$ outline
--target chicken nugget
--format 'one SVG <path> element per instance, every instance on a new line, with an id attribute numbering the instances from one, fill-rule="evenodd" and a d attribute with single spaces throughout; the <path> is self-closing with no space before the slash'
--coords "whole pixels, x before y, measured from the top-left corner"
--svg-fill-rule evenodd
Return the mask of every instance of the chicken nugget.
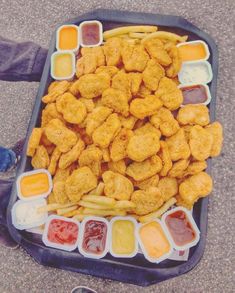
<path id="1" fill-rule="evenodd" d="M 181 159 L 185 159 L 189 158 L 190 154 L 191 154 L 190 149 L 185 137 L 184 131 L 183 129 L 179 129 L 175 134 L 170 137 L 166 138 L 166 143 L 167 143 L 171 158 L 172 161 L 177 161 Z"/>
<path id="2" fill-rule="evenodd" d="M 27 153 L 26 151 L 27 156 L 31 156 L 31 158 L 34 154 L 36 149 L 39 145 L 43 131 L 42 128 L 34 128 L 31 133 L 28 143 L 27 148 Z"/>
<path id="3" fill-rule="evenodd" d="M 79 78 L 84 75 L 86 74 L 90 74 L 94 73 L 98 65 L 97 63 L 97 59 L 95 55 L 93 54 L 87 54 L 79 58 L 78 59 L 76 63 L 76 74 L 77 78 Z"/>
<path id="4" fill-rule="evenodd" d="M 155 95 L 161 99 L 165 107 L 172 111 L 173 110 L 175 110 L 179 108 L 183 101 L 183 97 L 182 92 L 177 86 L 175 82 L 170 79 L 166 77 L 164 77 L 160 80 L 159 85 L 159 86 L 156 92 L 155 91 Z"/>
<path id="5" fill-rule="evenodd" d="M 187 168 L 189 164 L 189 160 L 185 159 L 182 159 L 174 163 L 171 169 L 168 174 L 169 177 L 175 177 L 180 178 L 184 177 L 185 171 Z"/>
<path id="6" fill-rule="evenodd" d="M 168 53 L 171 59 L 172 59 L 172 63 L 170 65 L 167 69 L 166 71 L 166 75 L 171 78 L 173 78 L 177 76 L 181 68 L 182 64 L 182 60 L 180 56 L 179 49 L 175 46 L 171 46 L 168 51 Z"/>
<path id="7" fill-rule="evenodd" d="M 170 154 L 167 143 L 164 141 L 160 141 L 160 152 L 158 154 L 162 161 L 162 168 L 160 172 L 161 177 L 162 176 L 166 176 L 169 171 L 172 167 L 172 163 Z"/>
<path id="8" fill-rule="evenodd" d="M 72 131 L 65 127 L 65 125 L 58 119 L 52 119 L 45 128 L 45 133 L 48 139 L 57 146 L 60 151 L 64 153 L 68 151 L 76 144 L 77 140 L 77 135 Z"/>
<path id="9" fill-rule="evenodd" d="M 81 76 L 76 85 L 82 97 L 89 99 L 91 99 L 100 96 L 103 92 L 106 89 L 110 87 L 110 75 L 106 73 L 101 73 L 97 74 L 86 74 L 82 76 Z"/>
<path id="10" fill-rule="evenodd" d="M 211 178 L 210 175 L 204 172 L 200 172 L 200 173 L 194 175 L 184 180 L 179 186 L 179 192 L 180 196 L 186 204 L 191 205 L 193 205 L 200 197 L 204 197 L 208 195 L 212 190 L 213 183 Z"/>
<path id="11" fill-rule="evenodd" d="M 130 84 L 130 88 L 132 95 L 136 95 L 138 92 L 140 88 L 142 80 L 142 74 L 140 73 L 134 72 L 130 72 L 132 73 L 128 73 L 128 79 Z"/>
<path id="12" fill-rule="evenodd" d="M 109 148 L 104 148 L 102 149 L 103 161 L 105 162 L 109 162 L 111 160 L 110 155 L 110 153 Z"/>
<path id="13" fill-rule="evenodd" d="M 126 174 L 131 177 L 136 181 L 141 181 L 146 179 L 156 174 L 161 170 L 162 166 L 162 162 L 159 156 L 155 155 L 150 158 L 142 162 L 134 162 L 129 165 L 126 170 Z"/>
<path id="14" fill-rule="evenodd" d="M 151 57 L 151 58 L 156 59 L 156 61 L 160 64 L 164 66 L 167 66 L 171 64 L 172 62 L 172 61 L 168 53 L 164 48 L 163 42 L 161 40 L 154 38 L 152 39 L 150 39 L 144 42 L 144 46 L 147 51 Z"/>
<path id="15" fill-rule="evenodd" d="M 105 64 L 105 58 L 103 50 L 103 48 L 102 46 L 99 46 L 95 47 L 85 47 L 81 48 L 81 55 L 83 56 L 93 54 L 91 55 L 95 55 L 97 63 L 97 66 L 104 66 Z"/>
<path id="16" fill-rule="evenodd" d="M 52 119 L 56 119 L 56 118 L 62 121 L 64 121 L 62 114 L 58 112 L 56 105 L 56 103 L 50 103 L 46 105 L 46 107 L 42 110 L 41 123 L 41 127 L 45 127 Z"/>
<path id="17" fill-rule="evenodd" d="M 126 165 L 124 160 L 120 160 L 118 161 L 114 161 L 116 162 L 112 161 L 108 162 L 108 166 L 110 171 L 116 172 L 121 174 L 124 175 L 125 175 L 126 169 Z"/>
<path id="18" fill-rule="evenodd" d="M 53 85 L 53 87 L 50 87 L 48 90 L 48 94 L 42 97 L 42 102 L 45 103 L 51 103 L 56 101 L 58 97 L 65 93 L 69 88 L 71 85 L 72 84 L 68 81 L 65 80 L 61 81 L 57 81 L 56 84 L 52 83 Z"/>
<path id="19" fill-rule="evenodd" d="M 210 155 L 213 143 L 213 137 L 211 133 L 210 133 L 205 129 L 199 125 L 194 125 L 196 126 L 193 126 L 190 132 L 190 135 L 189 144 L 192 156 L 197 160 L 200 161 L 206 160 Z"/>
<path id="20" fill-rule="evenodd" d="M 188 104 L 181 108 L 180 109 L 178 112 L 177 119 L 179 122 L 179 123 L 183 125 L 187 125 L 188 124 L 193 125 L 197 124 L 201 126 L 205 126 L 209 124 L 210 120 L 209 115 L 209 111 L 207 107 L 208 106 L 202 105 L 204 104 L 194 105 Z"/>
<path id="21" fill-rule="evenodd" d="M 118 71 L 118 73 L 113 76 L 112 81 L 112 88 L 124 92 L 126 96 L 128 101 L 130 100 L 132 96 L 131 89 L 131 85 L 129 77 L 129 74 L 126 73 L 122 71 Z"/>
<path id="22" fill-rule="evenodd" d="M 138 98 L 139 97 L 145 98 L 144 97 L 151 94 L 151 90 L 147 88 L 144 84 L 141 84 L 138 92 L 138 93 L 136 94 Z"/>
<path id="23" fill-rule="evenodd" d="M 222 125 L 218 122 L 217 121 L 213 123 L 205 127 L 207 128 L 205 128 L 213 137 L 213 142 L 210 154 L 211 157 L 215 157 L 219 155 L 221 152 L 223 140 L 223 130 Z"/>
<path id="24" fill-rule="evenodd" d="M 146 87 L 152 91 L 156 91 L 158 87 L 160 80 L 165 76 L 165 72 L 163 67 L 155 60 L 154 59 L 150 59 L 148 62 L 146 67 L 144 71 L 143 72 L 143 81 Z"/>
<path id="25" fill-rule="evenodd" d="M 127 117 L 123 117 L 122 115 L 119 115 L 119 119 L 121 123 L 121 125 L 123 128 L 130 129 L 130 130 L 134 128 L 135 123 L 137 120 L 137 118 L 131 115 Z"/>
<path id="26" fill-rule="evenodd" d="M 120 38 L 115 37 L 113 38 L 109 38 L 105 43 L 103 47 L 104 55 L 105 55 L 106 63 L 109 66 L 116 66 L 120 64 L 121 60 L 121 54 L 123 42 L 124 41 Z"/>
<path id="27" fill-rule="evenodd" d="M 87 193 L 91 190 L 95 188 L 97 185 L 97 178 L 93 173 L 89 167 L 85 166 L 84 166 L 73 171 L 71 175 L 66 179 L 65 185 L 65 189 L 66 193 L 70 200 L 70 201 L 75 202 L 79 201 L 82 196 L 83 195 Z"/>
<path id="28" fill-rule="evenodd" d="M 112 109 L 109 108 L 104 106 L 100 106 L 96 108 L 89 114 L 88 115 L 86 121 L 86 131 L 88 135 L 92 135 L 95 129 L 102 125 L 103 123 L 108 117 L 112 112 Z"/>
<path id="29" fill-rule="evenodd" d="M 92 138 L 94 143 L 102 148 L 104 148 L 108 147 L 120 130 L 121 126 L 120 121 L 117 114 L 116 113 L 112 113 L 102 125 L 95 129 L 92 135 Z"/>
<path id="30" fill-rule="evenodd" d="M 56 203 L 63 204 L 68 203 L 69 201 L 69 199 L 66 193 L 65 186 L 65 181 L 56 181 L 53 185 L 53 192 L 55 199 Z"/>
<path id="31" fill-rule="evenodd" d="M 53 184 L 58 181 L 64 181 L 69 177 L 71 170 L 71 168 L 69 167 L 65 169 L 63 169 L 57 168 L 54 175 L 53 180 Z"/>
<path id="32" fill-rule="evenodd" d="M 90 146 L 88 146 L 85 150 L 84 149 L 79 157 L 79 167 L 88 166 L 96 176 L 99 176 L 101 173 L 101 162 L 103 155 L 102 151 L 97 147 L 93 145 Z"/>
<path id="33" fill-rule="evenodd" d="M 49 161 L 50 163 L 49 157 L 47 151 L 45 147 L 41 145 L 39 145 L 36 149 L 36 151 L 32 158 L 31 163 L 34 169 L 47 169 L 48 165 L 49 167 Z"/>
<path id="34" fill-rule="evenodd" d="M 52 153 L 50 160 L 49 167 L 48 165 L 48 170 L 52 176 L 53 175 L 55 174 L 55 173 L 58 161 L 61 155 L 61 153 L 59 149 L 57 148 L 59 147 L 55 147 L 55 148 Z"/>
<path id="35" fill-rule="evenodd" d="M 80 98 L 79 101 L 83 103 L 85 105 L 87 113 L 89 113 L 93 111 L 95 107 L 95 105 L 93 101 L 94 100 L 84 98 Z"/>
<path id="36" fill-rule="evenodd" d="M 135 135 L 131 137 L 128 143 L 127 148 L 127 154 L 129 158 L 135 161 L 140 162 L 141 162 L 157 153 L 160 147 L 159 138 L 155 133 L 145 133 L 147 134 L 139 135 Z"/>
<path id="37" fill-rule="evenodd" d="M 138 189 L 144 190 L 148 189 L 150 187 L 157 187 L 159 181 L 159 177 L 156 173 L 155 175 L 151 177 L 141 181 L 134 181 L 133 179 L 133 184 L 134 186 L 140 188 Z"/>
<path id="38" fill-rule="evenodd" d="M 150 123 L 148 122 L 146 123 L 142 126 L 138 128 L 135 129 L 134 132 L 135 135 L 143 135 L 147 133 L 152 133 L 156 134 L 159 138 L 159 140 L 161 136 L 161 132 L 155 127 Z"/>
<path id="39" fill-rule="evenodd" d="M 191 162 L 188 166 L 186 170 L 184 171 L 183 175 L 184 177 L 190 175 L 194 175 L 201 172 L 207 168 L 207 162 L 205 161 L 194 161 L 196 162 Z"/>
<path id="40" fill-rule="evenodd" d="M 129 200 L 134 189 L 132 183 L 129 179 L 122 175 L 111 171 L 107 171 L 102 174 L 102 178 L 104 182 L 105 185 L 104 190 L 105 195 L 109 197 L 114 198 L 118 200 Z"/>
<path id="41" fill-rule="evenodd" d="M 133 135 L 133 131 L 123 128 L 114 139 L 111 145 L 110 150 L 110 155 L 111 159 L 115 162 L 119 161 L 123 159 L 127 156 L 127 151 L 126 151 L 129 140 Z"/>
<path id="42" fill-rule="evenodd" d="M 130 108 L 130 113 L 137 118 L 142 119 L 143 119 L 148 116 L 155 114 L 159 108 L 163 105 L 162 101 L 154 95 L 147 95 L 144 99 L 142 98 L 137 98 L 131 101 Z"/>
<path id="43" fill-rule="evenodd" d="M 122 59 L 123 63 L 126 71 L 130 72 L 131 71 L 143 72 L 146 66 L 149 59 L 149 57 L 147 53 L 144 49 L 144 47 L 140 44 L 138 45 L 128 44 L 126 41 L 121 51 Z"/>
<path id="44" fill-rule="evenodd" d="M 145 215 L 156 210 L 162 206 L 164 202 L 163 199 L 161 192 L 158 188 L 154 187 L 151 187 L 146 190 L 140 190 L 134 191 L 131 197 L 131 201 L 135 203 L 136 204 L 136 208 L 134 210 L 137 215 Z"/>
<path id="45" fill-rule="evenodd" d="M 161 192 L 161 194 L 163 198 L 164 202 L 168 200 L 172 197 L 176 195 L 178 192 L 178 184 L 176 179 L 174 178 L 168 177 L 164 177 L 159 180 L 158 187 Z"/>
<path id="46" fill-rule="evenodd" d="M 125 92 L 122 91 L 117 89 L 111 88 L 107 88 L 102 94 L 101 102 L 103 105 L 108 107 L 114 110 L 114 112 L 119 113 L 126 117 L 129 115 L 129 110 L 128 97 Z"/>
<path id="47" fill-rule="evenodd" d="M 71 150 L 61 155 L 59 162 L 59 168 L 61 169 L 65 169 L 69 166 L 74 162 L 77 161 L 80 155 L 84 149 L 85 147 L 85 145 L 82 139 L 79 138 L 77 142 L 72 148 Z"/>

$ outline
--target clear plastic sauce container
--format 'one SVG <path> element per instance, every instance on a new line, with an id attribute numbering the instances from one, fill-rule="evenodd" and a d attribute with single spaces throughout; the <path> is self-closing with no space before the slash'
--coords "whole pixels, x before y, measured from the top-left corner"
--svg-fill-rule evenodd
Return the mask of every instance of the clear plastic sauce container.
<path id="1" fill-rule="evenodd" d="M 207 44 L 204 41 L 198 40 L 194 41 L 181 43 L 177 45 L 181 59 L 183 62 L 187 61 L 206 60 L 209 58 L 210 54 Z"/>
<path id="2" fill-rule="evenodd" d="M 183 101 L 182 105 L 193 104 L 201 104 L 208 105 L 211 101 L 211 96 L 209 88 L 206 84 L 196 84 L 188 85 L 184 84 L 186 85 L 180 85 L 178 86 L 182 92 L 183 96 Z"/>
<path id="3" fill-rule="evenodd" d="M 72 79 L 75 73 L 75 54 L 71 51 L 57 51 L 59 52 L 54 52 L 51 56 L 51 76 L 56 80 L 68 80 Z"/>
<path id="4" fill-rule="evenodd" d="M 85 21 L 80 24 L 80 32 L 81 42 L 81 46 L 86 47 L 91 47 L 98 46 L 102 43 L 103 39 L 103 28 L 101 22 L 97 21 Z"/>
<path id="5" fill-rule="evenodd" d="M 56 40 L 56 46 L 57 50 L 71 50 L 75 52 L 79 49 L 79 27 L 75 25 L 64 25 L 60 27 L 59 27 L 57 31 Z"/>

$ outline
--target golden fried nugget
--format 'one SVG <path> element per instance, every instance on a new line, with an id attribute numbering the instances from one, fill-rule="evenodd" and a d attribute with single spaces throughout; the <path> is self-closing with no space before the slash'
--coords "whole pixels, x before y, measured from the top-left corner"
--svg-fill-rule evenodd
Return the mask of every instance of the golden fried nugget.
<path id="1" fill-rule="evenodd" d="M 162 176 L 166 176 L 169 171 L 172 167 L 172 163 L 170 154 L 167 143 L 164 141 L 160 141 L 160 152 L 158 154 L 162 161 L 162 168 L 160 172 L 161 177 Z"/>
<path id="2" fill-rule="evenodd" d="M 97 63 L 97 66 L 104 66 L 105 64 L 105 58 L 103 50 L 103 48 L 102 46 L 99 46 L 95 47 L 85 47 L 81 48 L 81 55 L 83 56 L 93 54 L 91 55 L 95 55 Z"/>
<path id="3" fill-rule="evenodd" d="M 144 46 L 147 51 L 151 57 L 151 58 L 156 59 L 156 61 L 160 64 L 164 66 L 166 66 L 170 65 L 172 61 L 169 55 L 165 49 L 164 48 L 163 42 L 161 40 L 157 39 L 153 38 L 155 39 L 150 39 L 145 41 L 144 44 Z"/>
<path id="4" fill-rule="evenodd" d="M 185 135 L 187 142 L 189 142 L 190 136 L 190 132 L 193 126 L 194 125 L 185 125 L 180 127 L 184 130 L 185 134 Z"/>
<path id="5" fill-rule="evenodd" d="M 172 111 L 173 110 L 175 110 L 179 108 L 183 101 L 183 97 L 182 92 L 177 86 L 175 82 L 170 79 L 166 77 L 164 77 L 160 80 L 159 85 L 159 86 L 156 92 L 155 91 L 155 95 L 161 99 L 165 107 Z"/>
<path id="6" fill-rule="evenodd" d="M 57 98 L 56 106 L 58 111 L 62 113 L 65 120 L 66 121 L 70 123 L 77 124 L 81 123 L 85 118 L 87 114 L 86 106 L 79 100 L 78 100 L 70 93 L 64 93 L 58 100 Z"/>
<path id="7" fill-rule="evenodd" d="M 109 74 L 111 78 L 117 73 L 119 72 L 119 69 L 117 67 L 113 66 L 101 66 L 97 68 L 95 72 L 96 73 L 105 73 Z"/>
<path id="8" fill-rule="evenodd" d="M 163 67 L 155 60 L 154 59 L 150 59 L 148 62 L 146 67 L 144 71 L 143 72 L 143 81 L 146 87 L 151 90 L 154 91 L 156 91 L 158 87 L 160 80 L 165 76 L 165 72 Z"/>
<path id="9" fill-rule="evenodd" d="M 64 81 L 58 81 L 55 85 L 54 83 L 53 88 L 51 87 L 49 92 L 49 88 L 48 90 L 48 94 L 43 97 L 42 98 L 43 103 L 51 103 L 56 101 L 56 99 L 68 90 L 70 86 L 71 85 L 69 81 L 63 80 Z"/>
<path id="10" fill-rule="evenodd" d="M 190 155 L 190 149 L 185 137 L 184 131 L 183 129 L 179 129 L 175 134 L 170 137 L 166 138 L 166 143 L 167 143 L 171 158 L 172 161 L 177 161 L 181 159 L 187 159 Z"/>
<path id="11" fill-rule="evenodd" d="M 95 105 L 93 101 L 94 100 L 84 98 L 80 98 L 79 101 L 83 103 L 85 105 L 86 109 L 87 112 L 89 113 L 93 111 L 95 107 Z"/>
<path id="12" fill-rule="evenodd" d="M 56 200 L 53 192 L 52 192 L 48 195 L 47 200 L 47 204 L 57 203 L 56 202 Z"/>
<path id="13" fill-rule="evenodd" d="M 144 97 L 151 94 L 151 90 L 147 88 L 144 84 L 141 84 L 139 90 L 137 94 L 138 98 L 139 97 L 145 98 Z"/>
<path id="14" fill-rule="evenodd" d="M 113 76 L 112 81 L 112 88 L 120 91 L 124 93 L 127 98 L 128 102 L 130 100 L 132 96 L 131 89 L 131 85 L 129 77 L 129 74 L 126 73 L 122 71 L 118 71 L 118 73 Z"/>
<path id="15" fill-rule="evenodd" d="M 159 108 L 163 105 L 162 101 L 154 95 L 147 95 L 144 99 L 142 98 L 137 98 L 131 101 L 130 108 L 130 113 L 134 116 L 140 119 L 143 119 L 148 116 L 155 114 Z"/>
<path id="16" fill-rule="evenodd" d="M 76 97 L 80 97 L 79 84 L 79 80 L 80 79 L 76 80 L 73 82 L 72 83 L 69 89 L 69 92 Z"/>
<path id="17" fill-rule="evenodd" d="M 68 203 L 69 201 L 69 199 L 66 193 L 65 186 L 65 181 L 56 181 L 53 185 L 53 192 L 55 199 L 56 203 L 63 204 Z"/>
<path id="18" fill-rule="evenodd" d="M 157 153 L 160 147 L 159 138 L 155 133 L 145 133 L 147 134 L 139 135 L 135 135 L 131 137 L 128 143 L 127 148 L 127 154 L 129 158 L 135 161 L 140 162 L 141 162 Z"/>
<path id="19" fill-rule="evenodd" d="M 56 118 L 62 121 L 64 121 L 62 114 L 57 111 L 56 103 L 50 103 L 46 105 L 46 107 L 42 110 L 41 123 L 41 127 L 45 127 L 51 120 Z"/>
<path id="20" fill-rule="evenodd" d="M 47 168 L 49 165 L 49 157 L 47 151 L 45 147 L 41 145 L 39 145 L 36 149 L 36 151 L 32 158 L 31 163 L 34 169 L 47 169 Z"/>
<path id="21" fill-rule="evenodd" d="M 68 151 L 76 144 L 77 140 L 77 135 L 72 131 L 65 127 L 65 125 L 58 119 L 52 119 L 47 125 L 45 128 L 45 133 L 48 139 L 57 146 L 59 150 L 63 153 L 67 152 Z"/>
<path id="22" fill-rule="evenodd" d="M 121 126 L 120 121 L 117 114 L 116 113 L 112 113 L 102 125 L 95 129 L 92 135 L 92 138 L 94 143 L 102 148 L 105 148 L 109 146 L 109 145 L 120 130 Z"/>
<path id="23" fill-rule="evenodd" d="M 54 146 L 52 142 L 51 141 L 50 142 L 43 131 L 40 141 L 40 144 L 45 146 L 47 148 L 48 147 L 50 147 Z"/>
<path id="24" fill-rule="evenodd" d="M 92 134 L 94 131 L 96 129 L 103 124 L 103 123 L 108 117 L 112 112 L 112 109 L 109 108 L 104 106 L 100 106 L 96 108 L 89 114 L 88 115 L 86 121 L 86 131 L 88 135 L 92 135 Z"/>
<path id="25" fill-rule="evenodd" d="M 128 100 L 128 96 L 122 91 L 117 89 L 111 88 L 109 88 L 102 92 L 102 94 L 101 103 L 105 106 L 106 106 L 114 110 L 114 112 L 119 113 L 126 117 L 129 115 L 129 109 Z"/>
<path id="26" fill-rule="evenodd" d="M 116 162 L 121 160 L 125 158 L 127 155 L 127 147 L 129 140 L 133 135 L 133 132 L 134 131 L 123 128 L 114 139 L 111 145 L 110 150 L 110 156 L 112 160 L 112 161 Z"/>
<path id="27" fill-rule="evenodd" d="M 50 163 L 48 167 L 48 170 L 52 176 L 53 175 L 55 174 L 58 161 L 61 155 L 61 153 L 59 149 L 57 148 L 59 147 L 55 147 L 55 149 L 54 149 L 50 159 Z"/>
<path id="28" fill-rule="evenodd" d="M 71 170 L 71 168 L 69 167 L 65 169 L 63 169 L 57 168 L 53 178 L 53 184 L 58 181 L 64 181 L 69 177 Z"/>
<path id="29" fill-rule="evenodd" d="M 134 189 L 132 183 L 129 179 L 122 175 L 111 171 L 107 171 L 102 174 L 102 178 L 104 182 L 105 185 L 104 190 L 105 195 L 109 197 L 114 198 L 118 200 L 129 200 Z"/>
<path id="30" fill-rule="evenodd" d="M 90 168 L 86 166 L 84 166 L 73 171 L 71 175 L 66 179 L 65 186 L 66 193 L 70 200 L 70 201 L 75 202 L 79 201 L 83 195 L 87 193 L 91 190 L 95 188 L 97 185 L 97 178 L 92 172 Z"/>
<path id="31" fill-rule="evenodd" d="M 194 105 L 189 104 L 179 109 L 177 117 L 177 121 L 178 120 L 180 124 L 184 125 L 188 124 L 193 125 L 197 124 L 201 126 L 204 126 L 209 124 L 210 120 L 209 116 L 209 112 L 208 107 L 202 104 Z"/>
<path id="32" fill-rule="evenodd" d="M 151 187 L 146 190 L 140 190 L 134 191 L 131 197 L 131 201 L 136 204 L 136 208 L 134 210 L 137 215 L 145 215 L 156 210 L 161 207 L 163 203 L 164 203 L 163 198 L 159 189 L 155 187 Z"/>
<path id="33" fill-rule="evenodd" d="M 221 151 L 222 147 L 223 139 L 223 130 L 222 125 L 218 122 L 216 121 L 209 125 L 205 128 L 213 137 L 213 142 L 210 154 L 211 157 L 215 157 L 219 155 Z"/>
<path id="34" fill-rule="evenodd" d="M 104 148 L 102 149 L 103 161 L 105 162 L 109 162 L 111 160 L 110 155 L 110 153 L 109 148 Z"/>
<path id="35" fill-rule="evenodd" d="M 90 99 L 100 96 L 103 92 L 106 89 L 110 87 L 110 75 L 106 73 L 100 73 L 98 74 L 86 74 L 80 77 L 77 84 L 76 85 L 78 88 L 79 93 L 80 91 L 81 96 L 85 98 Z"/>
<path id="36" fill-rule="evenodd" d="M 207 131 L 202 127 L 200 125 L 197 125 L 193 126 L 190 132 L 190 135 L 189 144 L 192 156 L 197 160 L 200 161 L 206 160 L 210 155 L 213 143 L 213 138 L 212 134 Z"/>
<path id="37" fill-rule="evenodd" d="M 136 45 L 125 43 L 123 47 L 121 52 L 122 58 L 123 63 L 126 71 L 130 72 L 131 71 L 143 72 L 146 66 L 149 59 L 149 57 L 143 46 L 139 44 L 137 45 Z"/>
<path id="38" fill-rule="evenodd" d="M 193 207 L 193 202 L 189 202 L 189 203 L 184 201 L 181 197 L 180 195 L 176 195 L 175 197 L 177 201 L 176 204 L 176 205 L 181 207 L 182 206 L 188 209 L 189 210 L 191 210 Z"/>
<path id="39" fill-rule="evenodd" d="M 166 73 L 167 76 L 171 78 L 172 78 L 176 77 L 180 70 L 182 65 L 182 61 L 180 56 L 178 48 L 176 46 L 172 46 L 171 48 L 170 46 L 168 53 L 172 61 L 171 65 L 167 68 Z"/>
<path id="40" fill-rule="evenodd" d="M 183 176 L 194 175 L 201 172 L 207 168 L 207 162 L 205 161 L 194 161 L 196 162 L 191 162 L 185 171 L 183 175 Z"/>
<path id="41" fill-rule="evenodd" d="M 143 135 L 147 133 L 152 133 L 156 134 L 159 138 L 159 140 L 161 136 L 161 132 L 155 127 L 150 123 L 148 122 L 144 124 L 140 127 L 135 129 L 134 132 L 135 135 Z"/>
<path id="42" fill-rule="evenodd" d="M 169 177 L 175 177 L 180 178 L 184 177 L 185 171 L 187 168 L 189 164 L 189 160 L 185 159 L 182 159 L 174 163 L 171 169 L 168 174 Z"/>
<path id="43" fill-rule="evenodd" d="M 31 156 L 31 158 L 34 154 L 36 149 L 39 145 L 43 131 L 42 128 L 34 128 L 31 133 L 28 143 L 27 148 L 27 156 Z"/>
<path id="44" fill-rule="evenodd" d="M 76 74 L 77 78 L 79 78 L 84 75 L 86 74 L 90 74 L 94 73 L 98 65 L 97 63 L 97 59 L 95 55 L 93 54 L 86 54 L 78 59 L 76 63 Z"/>
<path id="45" fill-rule="evenodd" d="M 123 128 L 130 129 L 130 130 L 134 128 L 135 123 L 137 120 L 137 118 L 133 116 L 132 115 L 127 117 L 123 117 L 122 115 L 119 115 L 119 119 L 121 123 L 121 125 Z"/>
<path id="46" fill-rule="evenodd" d="M 134 181 L 133 179 L 133 184 L 134 186 L 140 188 L 138 189 L 144 190 L 148 189 L 150 187 L 157 187 L 159 181 L 159 177 L 157 174 L 153 176 L 144 180 L 140 181 Z"/>
<path id="47" fill-rule="evenodd" d="M 117 172 L 123 175 L 125 175 L 126 169 L 126 165 L 124 160 L 120 160 L 118 161 L 114 161 L 116 162 L 112 161 L 108 162 L 109 171 L 110 170 L 114 172 Z"/>
<path id="48" fill-rule="evenodd" d="M 130 89 L 132 94 L 135 95 L 137 94 L 140 88 L 140 87 L 142 80 L 142 74 L 140 73 L 134 72 L 130 72 L 132 73 L 128 73 L 128 79 L 130 83 Z"/>
<path id="49" fill-rule="evenodd" d="M 58 84 L 62 82 L 63 81 L 58 81 L 56 80 L 52 82 L 51 83 L 48 87 L 48 93 L 50 93 L 54 90 L 52 89 L 56 89 L 55 88 Z"/>
<path id="50" fill-rule="evenodd" d="M 93 145 L 90 146 L 88 146 L 85 150 L 84 149 L 79 157 L 79 167 L 88 166 L 96 176 L 99 176 L 101 173 L 101 162 L 103 155 L 102 151 L 97 147 Z"/>
<path id="51" fill-rule="evenodd" d="M 158 187 L 161 192 L 161 194 L 163 198 L 164 202 L 168 200 L 172 197 L 176 195 L 178 192 L 178 184 L 176 179 L 174 178 L 168 177 L 164 177 L 159 180 Z"/>
<path id="52" fill-rule="evenodd" d="M 79 138 L 76 144 L 73 146 L 71 150 L 61 155 L 59 162 L 59 168 L 61 169 L 65 169 L 70 166 L 73 162 L 77 161 L 80 155 L 84 149 L 85 147 L 85 145 L 82 139 Z"/>
<path id="53" fill-rule="evenodd" d="M 179 188 L 179 192 L 180 196 L 186 204 L 191 205 L 193 205 L 200 197 L 204 197 L 208 195 L 212 190 L 213 183 L 211 178 L 210 175 L 204 172 L 200 172 L 200 173 L 194 175 L 186 179 L 180 184 Z"/>
<path id="54" fill-rule="evenodd" d="M 109 66 L 116 66 L 120 64 L 121 60 L 121 54 L 123 42 L 124 41 L 120 38 L 119 38 L 113 37 L 115 38 L 111 38 L 106 41 L 103 47 L 104 55 L 105 55 L 106 63 Z"/>
<path id="55" fill-rule="evenodd" d="M 126 174 L 131 177 L 135 180 L 137 181 L 141 181 L 146 179 L 156 174 L 161 170 L 162 166 L 162 162 L 159 156 L 155 155 L 150 158 L 142 162 L 134 162 L 129 165 L 126 170 Z"/>

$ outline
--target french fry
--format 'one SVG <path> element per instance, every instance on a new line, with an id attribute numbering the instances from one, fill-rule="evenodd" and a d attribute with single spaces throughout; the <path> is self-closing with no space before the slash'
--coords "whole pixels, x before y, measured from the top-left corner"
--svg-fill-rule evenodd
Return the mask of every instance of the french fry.
<path id="1" fill-rule="evenodd" d="M 136 206 L 136 204 L 130 201 L 126 200 L 119 200 L 121 201 L 117 201 L 115 205 L 115 209 L 134 209 Z"/>
<path id="2" fill-rule="evenodd" d="M 56 210 L 58 215 L 63 215 L 72 211 L 76 210 L 78 206 L 71 206 L 71 207 L 59 209 Z"/>
<path id="3" fill-rule="evenodd" d="M 187 40 L 188 36 L 181 36 L 174 33 L 163 31 L 158 31 L 147 35 L 146 37 L 141 40 L 142 45 L 143 44 L 148 40 L 155 38 L 162 39 L 166 39 L 173 42 L 185 42 Z"/>
<path id="4" fill-rule="evenodd" d="M 65 217 L 71 218 L 72 217 L 76 215 L 81 213 L 82 212 L 78 210 L 80 209 L 76 209 L 76 210 L 71 211 L 64 214 L 62 215 Z"/>
<path id="5" fill-rule="evenodd" d="M 103 33 L 103 37 L 105 41 L 106 40 L 109 38 L 125 34 L 129 34 L 131 32 L 144 32 L 142 33 L 151 32 L 156 32 L 157 30 L 157 26 L 148 26 L 144 25 L 146 26 L 132 26 L 120 27 L 106 31 Z"/>
<path id="6" fill-rule="evenodd" d="M 89 194 L 94 195 L 102 195 L 104 191 L 104 186 L 105 186 L 103 182 L 100 182 L 97 186 L 96 188 L 89 192 Z"/>
<path id="7" fill-rule="evenodd" d="M 163 206 L 156 211 L 151 213 L 144 216 L 139 217 L 138 221 L 139 220 L 142 223 L 148 222 L 160 217 L 161 215 L 167 211 L 170 207 L 176 203 L 176 199 L 174 197 L 170 199 L 169 199 Z"/>
<path id="8" fill-rule="evenodd" d="M 129 34 L 130 39 L 131 38 L 138 39 L 142 39 L 149 35 L 149 33 L 144 33 L 132 32 L 130 33 Z"/>
<path id="9" fill-rule="evenodd" d="M 97 204 L 106 206 L 108 208 L 112 208 L 114 207 L 116 202 L 115 199 L 106 197 L 107 196 L 90 195 L 86 195 L 82 197 L 82 200 L 90 202 Z"/>
<path id="10" fill-rule="evenodd" d="M 40 214 L 40 212 L 44 212 L 48 211 L 46 212 L 54 211 L 58 209 L 61 209 L 73 206 L 77 204 L 76 201 L 75 203 L 71 203 L 61 204 L 55 203 L 49 204 L 45 206 L 43 206 L 37 209 L 39 210 L 37 210 Z"/>
<path id="11" fill-rule="evenodd" d="M 81 206 L 87 208 L 95 209 L 100 210 L 106 210 L 108 207 L 104 205 L 97 204 L 92 202 L 81 200 L 79 202 L 80 207 Z"/>
<path id="12" fill-rule="evenodd" d="M 126 214 L 127 213 L 123 210 L 99 210 L 95 209 L 85 208 L 83 212 L 83 214 L 91 215 L 104 216 L 125 216 Z"/>

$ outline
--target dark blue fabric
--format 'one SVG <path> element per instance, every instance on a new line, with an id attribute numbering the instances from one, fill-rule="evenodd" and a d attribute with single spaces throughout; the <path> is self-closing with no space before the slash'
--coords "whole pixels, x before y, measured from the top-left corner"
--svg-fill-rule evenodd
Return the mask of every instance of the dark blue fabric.
<path id="1" fill-rule="evenodd" d="M 6 149 L 6 148 L 0 146 L 0 172 L 4 172 L 6 171 L 15 164 L 16 160 L 16 156 L 14 152 L 10 149 Z"/>
<path id="2" fill-rule="evenodd" d="M 17 43 L 8 39 L 6 39 L 0 36 L 0 80 L 11 81 L 40 81 L 44 66 L 45 61 L 47 56 L 47 50 L 32 42 L 27 42 Z"/>

